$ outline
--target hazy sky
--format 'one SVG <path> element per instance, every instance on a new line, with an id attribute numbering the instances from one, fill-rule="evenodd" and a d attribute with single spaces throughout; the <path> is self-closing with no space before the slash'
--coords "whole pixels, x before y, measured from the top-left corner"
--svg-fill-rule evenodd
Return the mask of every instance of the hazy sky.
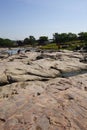
<path id="1" fill-rule="evenodd" d="M 17 40 L 19 39 L 23 39 L 26 37 L 30 37 L 28 36 L 32 35 L 36 38 L 39 38 L 39 36 L 45 35 L 49 37 L 50 38 L 52 38 L 53 34 L 53 33 L 58 32 L 58 33 L 67 32 L 65 33 L 69 32 L 78 33 L 82 31 L 87 31 L 87 0 L 0 0 L 0 37 L 4 38 L 8 38 Z"/>

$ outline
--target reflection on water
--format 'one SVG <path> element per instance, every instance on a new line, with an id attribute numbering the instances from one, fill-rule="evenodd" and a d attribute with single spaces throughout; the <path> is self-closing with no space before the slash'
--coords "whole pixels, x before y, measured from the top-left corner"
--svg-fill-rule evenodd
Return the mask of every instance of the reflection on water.
<path id="1" fill-rule="evenodd" d="M 17 54 L 18 50 L 19 50 L 24 53 L 26 50 L 33 52 L 37 50 L 34 48 L 26 48 L 28 49 L 22 48 L 17 48 L 15 49 L 10 49 L 5 51 L 8 53 L 9 53 L 9 55 Z"/>
<path id="2" fill-rule="evenodd" d="M 62 77 L 65 78 L 66 78 L 78 75 L 87 73 L 87 69 L 83 69 L 78 71 L 66 72 L 62 73 Z"/>
<path id="3" fill-rule="evenodd" d="M 19 48 L 15 49 L 10 50 L 12 49 L 7 50 L 7 54 L 8 53 L 11 55 L 16 54 L 18 52 Z"/>
<path id="4" fill-rule="evenodd" d="M 11 49 L 1 50 L 0 53 L 3 54 L 10 54 L 8 55 L 16 54 L 19 49 L 22 51 L 25 49 L 15 48 L 17 49 Z"/>

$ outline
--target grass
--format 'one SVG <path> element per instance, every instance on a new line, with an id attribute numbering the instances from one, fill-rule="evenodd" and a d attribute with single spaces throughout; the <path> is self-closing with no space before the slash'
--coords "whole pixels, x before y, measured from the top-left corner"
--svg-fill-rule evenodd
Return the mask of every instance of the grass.
<path id="1" fill-rule="evenodd" d="M 51 43 L 40 47 L 40 49 L 49 49 L 58 50 L 58 48 L 56 44 L 57 43 Z"/>
<path id="2" fill-rule="evenodd" d="M 60 46 L 60 49 L 75 50 L 76 50 L 77 47 L 82 47 L 86 44 L 84 43 L 83 43 L 78 40 L 78 41 L 67 42 Z M 58 50 L 58 45 L 57 47 L 56 43 L 50 43 L 46 45 L 40 47 L 40 49 L 51 50 Z"/>

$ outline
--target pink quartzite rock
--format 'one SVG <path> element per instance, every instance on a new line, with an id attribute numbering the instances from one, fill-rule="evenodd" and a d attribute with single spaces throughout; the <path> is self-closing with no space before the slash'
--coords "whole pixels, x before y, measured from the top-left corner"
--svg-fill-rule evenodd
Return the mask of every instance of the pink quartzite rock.
<path id="1" fill-rule="evenodd" d="M 67 77 L 62 77 L 65 72 L 70 72 L 74 71 L 75 72 L 79 70 L 84 69 L 86 70 L 87 65 L 84 63 L 80 63 L 78 59 L 82 56 L 78 53 L 70 52 L 59 52 L 56 56 L 56 53 L 47 53 L 44 59 L 35 60 L 36 57 L 41 54 L 34 52 L 30 52 L 25 55 L 27 56 L 22 59 L 16 57 L 20 57 L 20 55 L 14 55 L 8 58 L 9 59 L 4 59 L 0 64 L 0 74 L 4 73 L 3 74 L 3 75 L 0 79 L 1 84 L 0 91 L 0 130 L 87 130 L 87 72 L 82 73 L 78 73 L 72 76 L 73 75 L 71 75 Z M 61 54 L 60 59 L 56 59 L 59 53 L 60 56 Z M 14 58 L 14 60 L 8 60 L 12 58 Z M 30 54 L 31 55 L 31 59 L 29 59 Z"/>

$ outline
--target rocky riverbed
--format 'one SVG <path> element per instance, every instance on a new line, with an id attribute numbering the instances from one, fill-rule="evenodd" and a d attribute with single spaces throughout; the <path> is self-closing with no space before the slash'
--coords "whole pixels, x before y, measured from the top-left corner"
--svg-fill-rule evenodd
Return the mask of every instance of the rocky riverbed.
<path id="1" fill-rule="evenodd" d="M 87 63 L 81 62 L 79 61 L 82 57 L 82 55 L 78 52 L 65 51 L 61 51 L 59 52 L 30 52 L 17 54 L 9 56 L 5 54 L 0 59 L 0 130 L 87 130 Z"/>

